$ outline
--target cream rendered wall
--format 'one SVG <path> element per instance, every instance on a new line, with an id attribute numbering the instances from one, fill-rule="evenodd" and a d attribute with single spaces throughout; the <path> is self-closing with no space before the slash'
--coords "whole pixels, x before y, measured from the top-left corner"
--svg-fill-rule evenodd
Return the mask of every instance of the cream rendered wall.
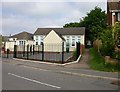
<path id="1" fill-rule="evenodd" d="M 62 39 L 57 35 L 59 34 L 55 34 L 57 33 L 53 30 L 43 39 L 44 45 L 44 51 L 49 52 L 62 52 L 62 41 L 63 43 Z"/>
<path id="2" fill-rule="evenodd" d="M 26 46 L 27 44 L 30 45 L 34 45 L 34 41 L 30 40 L 26 41 L 28 40 L 18 40 L 14 41 L 9 41 L 5 43 L 5 49 L 7 52 L 7 49 L 10 49 L 10 51 L 14 51 L 14 45 L 17 45 L 18 46 L 18 50 L 21 51 L 23 51 L 24 45 L 20 45 L 19 46 L 19 41 L 25 41 L 26 45 L 25 43 Z M 25 49 L 27 50 L 26 47 Z"/>
<path id="3" fill-rule="evenodd" d="M 30 46 L 33 45 L 34 45 L 34 41 L 32 40 L 17 40 L 18 42 L 21 41 L 25 41 L 25 51 L 27 51 L 27 45 L 29 45 L 29 49 L 30 51 Z M 18 43 L 18 47 L 19 51 L 23 51 L 24 49 L 24 45 L 19 45 Z"/>
<path id="4" fill-rule="evenodd" d="M 16 41 L 18 39 L 16 38 L 9 38 L 9 41 Z"/>
<path id="5" fill-rule="evenodd" d="M 5 50 L 6 52 L 8 48 L 10 51 L 14 51 L 14 46 L 15 42 L 5 42 Z"/>
<path id="6" fill-rule="evenodd" d="M 26 41 L 28 45 L 34 45 L 34 41 L 33 40 L 30 40 Z"/>
<path id="7" fill-rule="evenodd" d="M 43 39 L 44 43 L 48 44 L 48 43 L 52 44 L 50 43 L 57 44 L 55 43 L 60 44 L 62 43 L 62 39 L 57 35 L 59 34 L 55 34 L 57 33 L 53 30 Z"/>

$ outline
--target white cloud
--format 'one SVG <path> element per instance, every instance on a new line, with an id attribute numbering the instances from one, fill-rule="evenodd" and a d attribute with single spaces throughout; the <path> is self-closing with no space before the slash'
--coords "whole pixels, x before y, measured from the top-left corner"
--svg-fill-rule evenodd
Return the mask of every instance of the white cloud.
<path id="1" fill-rule="evenodd" d="M 40 27 L 61 27 L 65 24 L 71 22 L 79 22 L 80 18 L 84 17 L 88 11 L 89 12 L 92 9 L 97 5 L 102 7 L 103 8 L 105 7 L 105 3 L 97 2 L 93 3 L 77 2 L 42 2 L 20 2 L 22 3 L 14 2 L 10 2 L 12 3 L 7 2 L 3 2 L 2 9 L 3 16 L 2 19 L 3 23 L 2 24 L 3 30 L 3 34 L 6 35 L 18 33 L 20 31 L 26 31 L 34 33 L 37 28 Z"/>
<path id="2" fill-rule="evenodd" d="M 105 2 L 105 0 L 0 0 L 3 2 L 99 2 L 97 1 L 101 2 Z M 117 1 L 119 0 L 115 0 L 113 1 Z"/>

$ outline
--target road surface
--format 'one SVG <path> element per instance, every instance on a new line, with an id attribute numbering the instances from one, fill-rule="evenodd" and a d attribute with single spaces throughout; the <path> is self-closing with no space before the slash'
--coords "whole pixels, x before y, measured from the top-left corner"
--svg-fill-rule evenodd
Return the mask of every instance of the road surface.
<path id="1" fill-rule="evenodd" d="M 20 63 L 15 63 L 21 61 L 17 61 L 13 63 L 9 62 L 5 62 L 3 59 L 2 68 L 2 84 L 3 90 L 118 90 L 118 86 L 116 85 L 111 84 L 111 82 L 112 80 L 99 79 L 95 78 L 91 78 L 76 76 L 68 74 L 61 73 L 61 71 L 67 70 L 68 69 L 60 66 L 56 66 L 43 64 L 38 64 L 40 68 L 29 66 L 32 65 L 34 66 L 34 63 L 28 63 L 28 61 L 26 65 L 26 62 Z"/>

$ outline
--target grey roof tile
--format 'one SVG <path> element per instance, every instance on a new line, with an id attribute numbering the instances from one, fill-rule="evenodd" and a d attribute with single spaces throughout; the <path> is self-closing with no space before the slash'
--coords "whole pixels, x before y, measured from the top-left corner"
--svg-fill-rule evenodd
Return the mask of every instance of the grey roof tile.
<path id="1" fill-rule="evenodd" d="M 72 28 L 39 28 L 35 31 L 34 35 L 46 35 L 52 30 L 53 30 L 60 35 L 85 35 L 85 27 L 76 27 Z"/>
<path id="2" fill-rule="evenodd" d="M 26 32 L 22 32 L 20 33 L 19 33 L 9 37 L 10 38 L 17 38 L 19 40 L 23 39 L 28 40 L 33 40 L 33 34 Z"/>
<path id="3" fill-rule="evenodd" d="M 108 6 L 109 10 L 120 10 L 120 0 L 115 1 L 117 2 L 113 2 L 109 0 L 108 0 L 109 2 L 108 1 Z"/>

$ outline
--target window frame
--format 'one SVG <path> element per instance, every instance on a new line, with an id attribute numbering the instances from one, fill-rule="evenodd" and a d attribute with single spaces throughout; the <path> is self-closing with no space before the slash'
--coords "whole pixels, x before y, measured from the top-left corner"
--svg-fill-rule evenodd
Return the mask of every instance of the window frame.
<path id="1" fill-rule="evenodd" d="M 77 42 L 79 42 L 79 44 L 81 40 L 81 36 L 78 36 L 77 38 Z"/>
<path id="2" fill-rule="evenodd" d="M 43 36 L 40 36 L 40 44 L 44 43 L 43 42 Z"/>
<path id="3" fill-rule="evenodd" d="M 72 36 L 72 47 L 76 46 L 75 45 L 75 36 Z"/>
<path id="4" fill-rule="evenodd" d="M 66 43 L 68 43 L 69 45 L 70 41 L 70 37 L 68 36 L 66 36 Z"/>
<path id="5" fill-rule="evenodd" d="M 36 45 L 38 45 L 38 36 L 36 36 Z"/>
<path id="6" fill-rule="evenodd" d="M 19 45 L 25 45 L 26 43 L 26 41 L 22 40 L 20 40 L 19 43 Z"/>

